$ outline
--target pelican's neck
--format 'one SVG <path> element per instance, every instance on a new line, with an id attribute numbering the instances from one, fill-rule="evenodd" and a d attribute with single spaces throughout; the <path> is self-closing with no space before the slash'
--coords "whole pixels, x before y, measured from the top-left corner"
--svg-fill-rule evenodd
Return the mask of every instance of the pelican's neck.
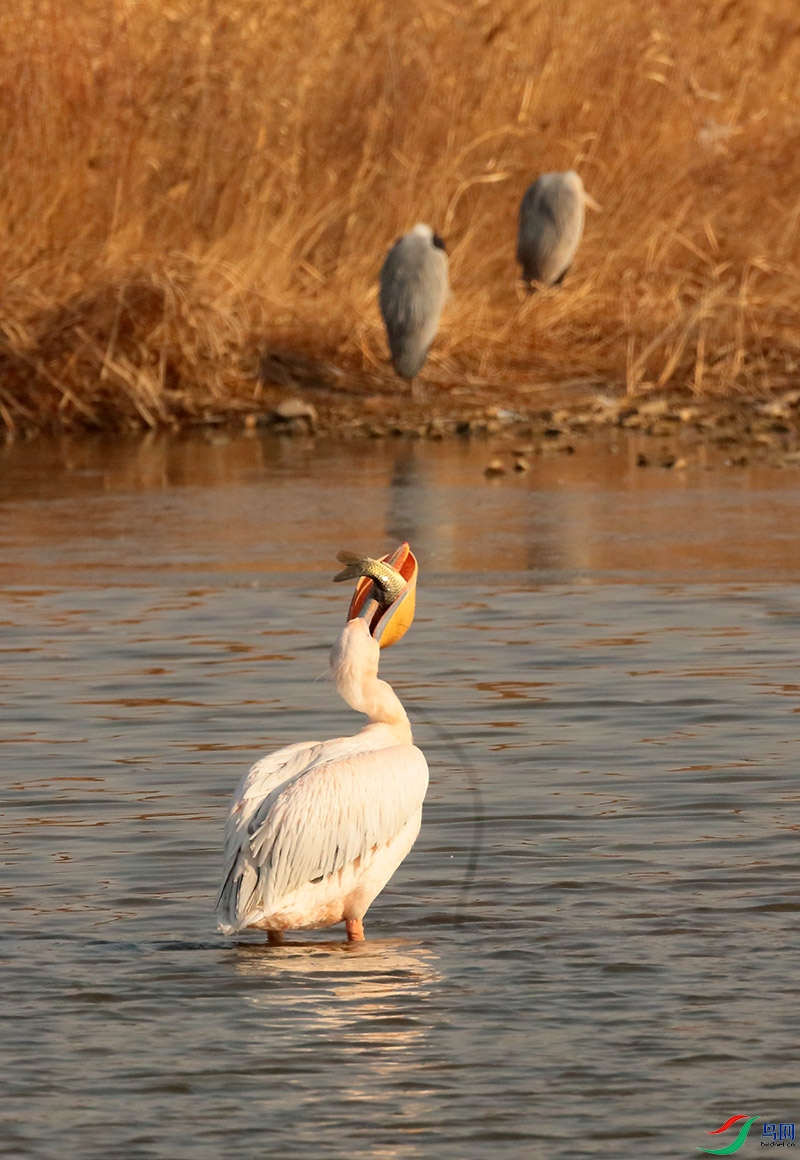
<path id="1" fill-rule="evenodd" d="M 401 742 L 411 743 L 412 738 L 409 720 L 399 699 L 389 684 L 378 678 L 379 646 L 370 634 L 365 619 L 357 618 L 348 622 L 331 652 L 331 666 L 337 690 L 351 708 L 366 715 L 371 723 L 388 725 Z"/>

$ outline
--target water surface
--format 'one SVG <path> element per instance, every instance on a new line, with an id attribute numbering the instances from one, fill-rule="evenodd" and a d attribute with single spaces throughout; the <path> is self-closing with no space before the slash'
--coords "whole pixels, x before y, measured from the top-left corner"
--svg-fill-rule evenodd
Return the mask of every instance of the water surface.
<path id="1" fill-rule="evenodd" d="M 638 468 L 630 440 L 537 457 L 529 474 L 485 481 L 485 443 L 335 443 L 197 437 L 184 439 L 39 441 L 0 452 L 2 839 L 4 920 L 1 1155 L 18 1157 L 329 1157 L 677 1157 L 733 1138 L 704 1134 L 738 1112 L 784 1123 L 798 1120 L 798 721 L 798 476 L 770 468 L 679 472 Z M 367 944 L 347 948 L 339 930 L 292 936 L 277 950 L 251 935 L 233 943 L 215 932 L 213 912 L 227 799 L 255 757 L 291 740 L 352 732 L 360 725 L 324 678 L 328 650 L 341 625 L 348 594 L 330 584 L 339 547 L 385 550 L 407 537 L 422 566 L 416 625 L 381 667 L 406 704 L 433 778 L 417 846 L 367 916 Z M 759 1152 L 759 1121 L 740 1154 Z"/>

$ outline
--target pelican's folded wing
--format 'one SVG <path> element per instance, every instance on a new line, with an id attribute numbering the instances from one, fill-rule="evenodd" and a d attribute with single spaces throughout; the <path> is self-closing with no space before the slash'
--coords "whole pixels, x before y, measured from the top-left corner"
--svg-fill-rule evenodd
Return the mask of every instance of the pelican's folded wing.
<path id="1" fill-rule="evenodd" d="M 323 742 L 310 741 L 287 746 L 261 759 L 255 763 L 241 781 L 233 795 L 225 827 L 224 840 L 224 869 L 223 882 L 217 901 L 217 909 L 220 914 L 221 924 L 226 928 L 234 928 L 237 924 L 240 894 L 255 880 L 251 865 L 249 831 L 253 818 L 270 794 L 279 789 L 312 765 L 323 749 Z"/>
<path id="2" fill-rule="evenodd" d="M 235 920 L 239 926 L 247 913 L 270 912 L 286 895 L 312 881 L 323 879 L 392 840 L 419 811 L 427 789 L 428 771 L 424 756 L 414 745 L 399 745 L 365 752 L 320 764 L 277 786 L 261 804 L 248 825 L 249 846 L 245 867 L 240 856 L 239 863 L 244 872 L 236 891 Z"/>

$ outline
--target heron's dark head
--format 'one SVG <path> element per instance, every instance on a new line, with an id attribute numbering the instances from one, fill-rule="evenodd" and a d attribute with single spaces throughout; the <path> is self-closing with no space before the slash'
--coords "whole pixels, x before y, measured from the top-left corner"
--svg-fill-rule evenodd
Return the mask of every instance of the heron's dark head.
<path id="1" fill-rule="evenodd" d="M 434 232 L 432 238 L 432 242 L 433 246 L 447 253 L 446 245 L 444 240 L 441 236 Z"/>

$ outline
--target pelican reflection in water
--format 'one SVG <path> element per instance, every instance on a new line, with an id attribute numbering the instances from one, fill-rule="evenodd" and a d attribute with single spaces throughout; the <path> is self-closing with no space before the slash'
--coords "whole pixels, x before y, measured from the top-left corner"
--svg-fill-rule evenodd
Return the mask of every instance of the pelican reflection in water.
<path id="1" fill-rule="evenodd" d="M 281 943 L 284 931 L 324 928 L 345 921 L 348 941 L 363 941 L 363 916 L 413 846 L 420 828 L 422 806 L 428 783 L 428 767 L 422 752 L 414 746 L 408 717 L 392 687 L 378 678 L 379 650 L 401 639 L 413 619 L 418 564 L 406 543 L 381 562 L 362 558 L 357 569 L 352 554 L 342 554 L 348 564 L 337 580 L 362 574 L 350 605 L 348 620 L 331 653 L 331 669 L 338 692 L 353 709 L 366 715 L 369 723 L 353 736 L 292 744 L 258 761 L 243 779 L 234 795 L 225 829 L 223 883 L 217 903 L 221 931 L 230 935 L 250 927 L 266 930 L 270 943 Z"/>

